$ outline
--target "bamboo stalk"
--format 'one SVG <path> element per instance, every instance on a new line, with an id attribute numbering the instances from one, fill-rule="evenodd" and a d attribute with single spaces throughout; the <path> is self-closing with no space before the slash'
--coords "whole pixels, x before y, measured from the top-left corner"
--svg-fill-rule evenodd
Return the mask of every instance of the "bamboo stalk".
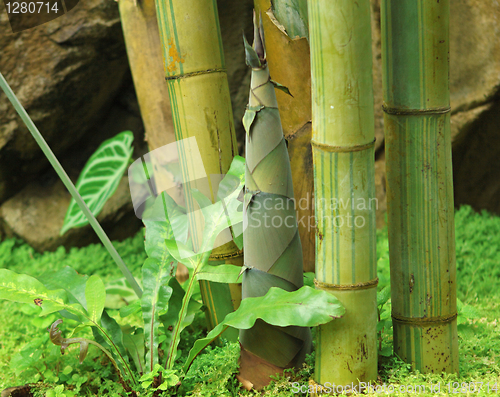
<path id="1" fill-rule="evenodd" d="M 174 128 L 177 142 L 194 136 L 200 151 L 203 164 L 196 164 L 188 152 L 183 152 L 181 143 L 179 153 L 185 189 L 186 205 L 191 214 L 189 218 L 190 228 L 195 246 L 200 243 L 203 222 L 197 206 L 189 193 L 192 187 L 205 191 L 198 181 L 187 182 L 199 175 L 200 167 L 204 169 L 209 178 L 213 175 L 225 174 L 229 168 L 232 159 L 238 152 L 234 129 L 232 112 L 218 17 L 216 0 L 156 0 L 157 14 L 163 53 L 164 69 L 167 82 L 174 123 Z M 208 308 L 207 317 L 210 328 L 219 323 L 238 303 L 239 286 L 204 281 L 200 283 L 204 302 Z M 231 242 L 213 250 L 209 260 L 212 264 L 221 262 L 242 265 L 242 254 L 234 243 Z M 230 340 L 237 340 L 237 332 L 230 330 L 223 335 Z M 214 202 L 216 192 L 209 188 L 208 192 Z"/>
<path id="2" fill-rule="evenodd" d="M 274 80 L 288 87 L 293 97 L 276 89 L 276 94 L 284 135 L 287 140 L 290 159 L 300 238 L 302 246 L 304 271 L 314 271 L 315 251 L 315 239 L 312 152 L 310 143 L 312 131 L 311 126 L 311 76 L 309 58 L 309 49 L 307 23 L 307 0 L 274 0 L 271 5 L 271 0 L 254 0 L 256 12 L 261 13 L 264 30 L 266 36 L 267 60 L 270 73 Z"/>
<path id="3" fill-rule="evenodd" d="M 381 9 L 385 136 L 387 159 L 387 197 L 394 341 L 394 352 L 420 372 L 459 372 L 457 336 L 456 277 L 450 124 L 449 76 L 449 0 L 435 2 L 400 0 L 383 0 Z"/>
<path id="4" fill-rule="evenodd" d="M 243 298 L 264 296 L 271 287 L 279 287 L 288 291 L 295 291 L 303 285 L 303 273 L 301 245 L 293 200 L 294 195 L 289 158 L 282 129 L 274 87 L 276 83 L 271 80 L 267 66 L 262 24 L 259 29 L 254 20 L 254 40 L 253 49 L 245 40 L 246 62 L 252 69 L 249 102 L 243 121 L 246 131 L 246 169 L 245 184 L 246 188 L 244 212 L 247 225 L 244 230 L 245 270 L 243 274 Z M 283 372 L 283 368 L 300 367 L 311 348 L 311 334 L 309 328 L 293 327 L 276 327 L 259 320 L 251 329 L 240 331 L 241 356 L 240 361 L 240 377 L 248 381 L 258 390 L 270 382 L 270 376 Z"/>
<path id="5" fill-rule="evenodd" d="M 376 265 L 375 211 L 376 204 L 374 180 L 374 131 L 370 10 L 370 0 L 354 1 L 309 0 L 309 29 L 311 49 L 313 134 L 312 141 L 315 178 L 316 244 L 316 287 L 330 292 L 340 300 L 346 309 L 346 315 L 340 319 L 318 328 L 316 350 L 315 381 L 321 384 L 329 382 L 344 386 L 377 379 L 377 354 L 376 335 L 377 315 L 376 292 L 377 280 Z"/>
<path id="6" fill-rule="evenodd" d="M 148 143 L 148 149 L 152 151 L 175 141 L 175 136 L 167 86 L 162 65 L 163 59 L 154 0 L 142 0 L 138 3 L 132 0 L 120 0 L 119 5 L 120 16 L 130 68 L 145 130 L 145 138 Z M 157 155 L 146 156 L 151 161 L 154 172 L 154 182 L 157 192 L 167 191 L 179 205 L 185 206 L 184 198 L 181 190 L 168 188 L 175 185 L 174 176 L 169 172 L 165 172 L 164 166 Z M 188 269 L 180 263 L 177 268 L 176 276 L 181 283 L 188 278 Z"/>

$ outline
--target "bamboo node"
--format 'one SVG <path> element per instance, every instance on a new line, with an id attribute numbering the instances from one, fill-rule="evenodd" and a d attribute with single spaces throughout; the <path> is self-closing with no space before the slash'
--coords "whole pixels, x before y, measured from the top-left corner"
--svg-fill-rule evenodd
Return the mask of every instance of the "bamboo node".
<path id="1" fill-rule="evenodd" d="M 221 260 L 233 258 L 238 257 L 243 255 L 243 250 L 239 250 L 226 254 L 212 254 L 209 256 L 209 260 Z"/>
<path id="2" fill-rule="evenodd" d="M 384 112 L 391 115 L 413 115 L 436 114 L 443 114 L 447 113 L 451 111 L 451 106 L 443 107 L 439 107 L 423 109 L 419 109 L 397 108 L 388 106 L 384 103 L 382 106 Z"/>
<path id="3" fill-rule="evenodd" d="M 392 320 L 402 324 L 416 325 L 414 326 L 422 325 L 426 325 L 443 324 L 451 322 L 458 317 L 456 312 L 448 315 L 441 316 L 429 317 L 410 317 L 400 316 L 395 314 L 391 314 Z"/>
<path id="4" fill-rule="evenodd" d="M 377 278 L 366 282 L 362 282 L 354 284 L 332 284 L 319 281 L 316 278 L 314 281 L 315 286 L 319 289 L 326 290 L 359 290 L 373 288 L 377 286 L 379 279 Z"/>
<path id="5" fill-rule="evenodd" d="M 227 70 L 224 68 L 214 68 L 216 69 L 211 69 L 199 71 L 192 72 L 179 75 L 165 77 L 165 81 L 180 79 L 197 76 L 199 75 L 215 73 L 227 73 Z"/>
<path id="6" fill-rule="evenodd" d="M 324 143 L 317 142 L 311 139 L 311 145 L 314 147 L 327 152 L 344 152 L 344 153 L 360 151 L 370 149 L 374 146 L 376 139 L 368 143 L 359 145 L 345 146 L 336 146 Z"/>

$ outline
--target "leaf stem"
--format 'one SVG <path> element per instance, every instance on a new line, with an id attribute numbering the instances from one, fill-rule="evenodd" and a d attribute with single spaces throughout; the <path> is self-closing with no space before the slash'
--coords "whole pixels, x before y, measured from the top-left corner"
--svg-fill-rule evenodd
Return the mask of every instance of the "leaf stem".
<path id="1" fill-rule="evenodd" d="M 0 74 L 0 85 L 3 90 L 37 143 L 76 202 L 86 217 L 92 227 L 111 256 L 139 298 L 143 295 L 140 287 L 130 271 L 95 217 L 89 209 L 74 185 L 41 134 L 20 102 L 1 73 Z"/>
<path id="2" fill-rule="evenodd" d="M 210 256 L 211 250 L 210 251 L 206 251 L 201 255 L 200 255 L 196 265 L 182 301 L 182 305 L 178 316 L 178 320 L 175 326 L 167 357 L 166 369 L 172 369 L 175 361 L 178 342 L 183 323 L 186 316 L 187 309 L 191 298 L 193 293 L 193 288 L 194 284 L 197 280 L 196 276 L 200 269 L 202 264 L 206 262 Z"/>

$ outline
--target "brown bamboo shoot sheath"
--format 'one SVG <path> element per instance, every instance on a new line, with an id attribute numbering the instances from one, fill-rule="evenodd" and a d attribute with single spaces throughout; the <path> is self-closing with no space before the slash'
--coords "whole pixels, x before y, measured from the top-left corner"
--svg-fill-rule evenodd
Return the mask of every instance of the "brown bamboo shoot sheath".
<path id="1" fill-rule="evenodd" d="M 377 282 L 376 263 L 374 157 L 374 132 L 370 8 L 369 0 L 354 1 L 309 0 L 309 33 L 311 46 L 313 147 L 316 221 L 316 287 L 328 291 L 337 297 L 346 308 L 346 316 L 319 327 L 317 332 L 315 381 L 322 385 L 328 382 L 338 385 L 372 381 L 377 378 L 377 351 L 376 336 L 377 314 L 376 291 Z"/>
<path id="2" fill-rule="evenodd" d="M 311 78 L 309 58 L 309 45 L 304 28 L 308 23 L 300 18 L 300 10 L 294 10 L 293 15 L 297 18 L 284 21 L 277 20 L 272 10 L 270 0 L 254 0 L 256 11 L 262 15 L 263 24 L 266 37 L 267 58 L 270 74 L 275 81 L 286 86 L 294 97 L 276 89 L 276 94 L 284 135 L 288 142 L 288 150 L 290 159 L 300 238 L 302 246 L 304 271 L 310 272 L 314 271 L 315 245 L 315 230 L 313 184 L 312 151 L 310 143 L 311 137 Z M 277 0 L 272 3 L 276 6 L 282 5 L 283 10 L 293 5 L 287 0 L 283 1 Z M 292 27 L 295 20 L 301 26 Z M 297 31 L 302 36 L 294 36 Z M 302 0 L 298 3 L 306 3 Z"/>
<path id="3" fill-rule="evenodd" d="M 449 0 L 434 1 L 384 0 L 381 7 L 382 29 L 382 45 L 387 177 L 387 197 L 394 339 L 394 352 L 420 372 L 458 372 L 458 365 L 455 246 L 449 102 Z"/>
<path id="4" fill-rule="evenodd" d="M 177 141 L 192 137 L 196 138 L 206 173 L 209 177 L 215 174 L 225 174 L 238 150 L 234 131 L 233 118 L 218 17 L 216 0 L 157 0 L 156 4 L 159 28 L 163 51 L 163 61 L 165 76 L 167 81 L 175 132 Z M 208 309 L 207 314 L 210 328 L 214 326 L 238 305 L 238 298 L 241 294 L 239 286 L 204 281 L 200 283 L 203 299 Z M 210 263 L 230 263 L 242 265 L 242 252 L 231 242 L 213 250 Z M 190 176 L 195 175 L 200 165 L 192 162 L 189 153 L 180 152 L 180 159 L 184 182 L 190 180 Z M 195 245 L 200 242 L 202 220 L 191 214 L 190 219 L 190 230 L 194 237 Z M 194 201 L 188 198 L 186 204 L 189 212 L 198 208 Z M 236 340 L 238 331 L 225 332 L 224 337 Z M 199 187 L 196 182 L 185 183 L 185 188 Z M 216 198 L 212 190 L 212 202 Z"/>

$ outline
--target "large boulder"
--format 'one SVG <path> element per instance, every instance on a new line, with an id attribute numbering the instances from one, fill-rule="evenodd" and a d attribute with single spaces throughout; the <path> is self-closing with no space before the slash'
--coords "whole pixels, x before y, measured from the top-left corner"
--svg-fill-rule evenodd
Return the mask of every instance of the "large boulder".
<path id="1" fill-rule="evenodd" d="M 65 15 L 40 26 L 18 33 L 11 32 L 6 12 L 0 13 L 0 70 L 57 156 L 64 156 L 65 150 L 84 136 L 105 116 L 124 80 L 128 67 L 117 6 L 113 1 L 85 0 Z M 27 183 L 36 177 L 48 167 L 48 163 L 37 145 L 3 93 L 0 97 L 0 203 L 15 194 Z"/>
<path id="2" fill-rule="evenodd" d="M 496 1 L 468 0 L 450 0 L 450 76 L 451 126 L 453 149 L 453 161 L 455 205 L 468 204 L 477 209 L 486 209 L 500 214 L 500 141 L 498 131 L 500 123 L 500 23 L 500 3 Z M 382 97 L 380 42 L 380 0 L 372 0 L 373 26 L 375 125 L 377 140 L 383 137 L 383 119 L 381 111 Z M 379 201 L 379 210 L 377 214 L 377 226 L 384 224 L 386 203 L 385 192 L 385 167 L 378 163 L 376 170 L 377 197 Z M 377 145 L 378 150 L 376 154 L 377 163 L 384 161 L 384 145 Z"/>
<path id="3" fill-rule="evenodd" d="M 0 216 L 3 232 L 7 236 L 20 238 L 39 251 L 54 250 L 60 246 L 83 246 L 100 241 L 90 226 L 69 230 L 63 236 L 59 236 L 71 198 L 70 194 L 52 169 L 48 169 L 45 173 L 40 173 L 37 179 L 27 184 L 22 190 L 6 201 L 0 207 Z M 134 96 L 130 101 L 124 100 L 134 91 L 131 85 L 129 89 L 120 92 L 122 99 L 113 105 L 107 117 L 84 144 L 68 149 L 61 161 L 74 183 L 84 164 L 103 139 L 127 129 L 135 131 L 134 157 L 141 155 L 146 150 L 143 140 L 143 128 L 140 116 L 126 104 L 134 105 Z M 111 239 L 124 239 L 134 234 L 142 225 L 141 221 L 135 217 L 128 184 L 128 178 L 124 176 L 114 194 L 105 205 L 97 218 L 105 231 Z"/>

